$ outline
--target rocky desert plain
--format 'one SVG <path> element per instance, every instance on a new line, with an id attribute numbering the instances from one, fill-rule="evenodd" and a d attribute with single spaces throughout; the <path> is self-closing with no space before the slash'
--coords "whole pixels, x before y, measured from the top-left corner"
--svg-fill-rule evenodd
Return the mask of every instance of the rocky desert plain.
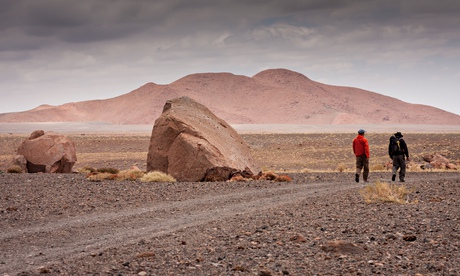
<path id="1" fill-rule="evenodd" d="M 29 111 L 0 114 L 0 275 L 259 275 L 459 275 L 460 261 L 460 116 L 429 106 L 408 103 L 362 89 L 329 85 L 314 81 L 301 74 L 284 69 L 269 69 L 250 77 L 224 73 L 204 73 L 188 75 L 168 85 L 148 83 L 129 93 L 110 99 L 69 103 L 58 106 L 42 105 Z M 254 159 L 265 172 L 288 175 L 293 181 L 280 182 L 267 180 L 204 182 L 143 182 L 138 180 L 90 180 L 87 168 L 125 170 L 134 166 L 145 171 L 153 122 L 161 114 L 166 100 L 187 95 L 200 102 L 233 127 L 249 146 Z M 10 173 L 8 169 L 20 143 L 36 129 L 64 134 L 75 143 L 77 160 L 71 173 Z M 398 131 L 403 133 L 411 155 L 405 183 L 392 182 L 387 151 L 389 136 Z M 371 152 L 369 184 L 354 181 L 354 156 L 350 144 L 360 128 L 366 129 Z M 450 168 L 427 168 L 426 157 L 436 154 L 448 159 Z M 369 199 L 381 186 L 394 193 Z M 395 200 L 399 190 L 404 197 Z"/>
<path id="2" fill-rule="evenodd" d="M 457 170 L 435 169 L 422 171 L 423 155 L 439 153 L 458 166 L 460 159 L 460 132 L 455 128 L 423 127 L 400 126 L 393 131 L 402 131 L 412 156 L 404 186 L 409 191 L 404 204 L 389 202 L 366 203 L 360 192 L 366 187 L 353 181 L 354 159 L 350 145 L 358 127 L 313 127 L 289 133 L 288 127 L 254 128 L 235 126 L 250 146 L 254 157 L 264 170 L 289 175 L 293 180 L 289 182 L 260 181 L 238 182 L 168 182 L 148 183 L 125 180 L 89 181 L 84 173 L 76 172 L 82 167 L 127 169 L 134 165 L 144 171 L 151 132 L 127 128 L 123 131 L 74 130 L 58 129 L 75 142 L 78 160 L 72 174 L 22 174 L 6 173 L 7 166 L 20 142 L 30 134 L 30 130 L 0 133 L 0 240 L 0 275 L 373 275 L 457 275 L 460 270 L 460 229 L 459 225 L 460 203 L 460 176 Z M 391 173 L 384 167 L 387 160 L 387 141 L 393 129 L 376 127 L 367 133 L 371 149 L 370 187 L 380 182 L 391 183 Z M 39 126 L 53 130 L 53 124 Z"/>

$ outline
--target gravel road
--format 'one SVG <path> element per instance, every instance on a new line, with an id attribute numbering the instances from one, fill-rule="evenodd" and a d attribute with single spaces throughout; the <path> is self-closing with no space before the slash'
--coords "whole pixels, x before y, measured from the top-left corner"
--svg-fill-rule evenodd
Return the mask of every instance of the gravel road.
<path id="1" fill-rule="evenodd" d="M 373 274 L 422 275 L 456 275 L 460 268 L 459 185 L 460 173 L 408 173 L 406 185 L 413 190 L 409 197 L 412 203 L 403 205 L 387 203 L 365 204 L 357 192 L 363 185 L 354 182 L 351 173 L 308 173 L 291 175 L 295 181 L 288 183 L 269 182 L 159 183 L 147 183 L 124 181 L 89 182 L 81 174 L 0 174 L 0 274 L 5 275 L 178 275 L 365 275 Z M 371 179 L 388 181 L 389 173 L 373 173 Z"/>

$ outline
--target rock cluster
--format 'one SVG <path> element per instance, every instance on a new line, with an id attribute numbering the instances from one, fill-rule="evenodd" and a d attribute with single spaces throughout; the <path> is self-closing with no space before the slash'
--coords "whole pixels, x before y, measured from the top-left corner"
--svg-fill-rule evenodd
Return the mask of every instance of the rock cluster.
<path id="1" fill-rule="evenodd" d="M 428 154 L 423 156 L 423 160 L 428 163 L 422 166 L 424 167 L 421 168 L 428 169 L 432 169 L 430 168 L 439 169 L 457 169 L 456 165 L 450 162 L 450 160 L 438 153 L 434 153 L 436 154 Z"/>

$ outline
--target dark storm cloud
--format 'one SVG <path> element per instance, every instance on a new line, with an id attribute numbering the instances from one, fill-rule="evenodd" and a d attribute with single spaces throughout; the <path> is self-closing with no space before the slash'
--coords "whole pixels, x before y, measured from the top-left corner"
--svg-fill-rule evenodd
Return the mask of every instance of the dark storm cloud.
<path id="1" fill-rule="evenodd" d="M 321 0 L 299 1 L 211 1 L 207 0 L 189 1 L 170 0 L 166 1 L 87 0 L 73 1 L 51 0 L 15 0 L 1 1 L 2 16 L 0 20 L 0 28 L 6 36 L 10 36 L 9 43 L 2 43 L 1 50 L 17 50 L 34 48 L 60 41 L 74 43 L 87 43 L 131 37 L 140 33 L 153 36 L 158 35 L 173 37 L 181 37 L 195 33 L 210 31 L 239 33 L 279 23 L 290 24 L 297 27 L 314 27 L 326 31 L 334 31 L 334 28 L 325 29 L 329 26 L 340 28 L 341 32 L 358 28 L 371 21 L 375 24 L 391 24 L 393 17 L 403 13 L 410 17 L 412 10 L 402 7 L 400 1 L 365 1 L 341 0 L 325 1 Z M 431 6 L 429 2 L 420 1 L 420 12 L 430 11 Z M 28 37 L 33 45 L 23 46 L 24 37 Z"/>
<path id="2" fill-rule="evenodd" d="M 90 1 L 86 0 L 74 1 L 48 0 L 37 1 L 31 0 L 27 1 L 10 1 L 2 2 L 2 19 L 0 19 L 0 30 L 6 33 L 19 34 L 31 37 L 40 37 L 49 38 L 48 43 L 53 43 L 54 39 L 68 42 L 86 42 L 111 40 L 128 36 L 141 31 L 164 21 L 169 9 L 173 8 L 170 1 L 155 4 L 151 1 Z M 46 40 L 41 42 L 46 44 Z"/>
<path id="3" fill-rule="evenodd" d="M 102 0 L 94 1 L 82 0 L 78 1 L 44 0 L 7 1 L 2 2 L 2 16 L 0 29 L 7 29 L 12 28 L 29 36 L 48 37 L 70 42 L 87 42 L 105 40 L 111 40 L 149 29 L 155 30 L 159 32 L 189 30 L 203 30 L 226 26 L 230 29 L 248 26 L 267 16 L 275 18 L 282 18 L 294 12 L 329 8 L 344 1 L 218 1 L 112 1 Z"/>

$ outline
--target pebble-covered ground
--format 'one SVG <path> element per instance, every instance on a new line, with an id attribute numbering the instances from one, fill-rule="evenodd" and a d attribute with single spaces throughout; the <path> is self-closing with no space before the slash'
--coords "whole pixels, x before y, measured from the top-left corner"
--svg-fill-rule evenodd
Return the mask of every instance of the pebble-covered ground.
<path id="1" fill-rule="evenodd" d="M 384 203 L 366 204 L 358 193 L 363 184 L 354 182 L 353 173 L 292 173 L 293 182 L 286 182 L 147 183 L 124 181 L 90 182 L 82 174 L 0 174 L 0 275 L 295 275 L 457 275 L 460 270 L 460 175 L 456 172 L 408 172 L 406 185 L 411 191 L 407 204 Z M 377 181 L 389 181 L 389 173 L 371 173 L 371 185 Z"/>

